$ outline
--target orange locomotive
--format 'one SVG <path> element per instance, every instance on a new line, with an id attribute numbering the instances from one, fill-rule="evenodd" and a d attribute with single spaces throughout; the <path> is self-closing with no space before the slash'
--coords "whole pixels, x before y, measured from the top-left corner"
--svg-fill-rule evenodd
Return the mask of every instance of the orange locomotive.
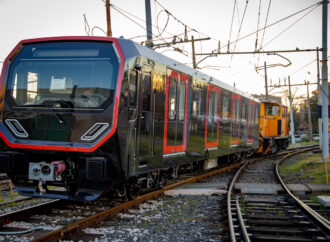
<path id="1" fill-rule="evenodd" d="M 282 149 L 286 149 L 289 145 L 288 122 L 288 108 L 285 106 L 274 102 L 268 101 L 263 101 L 260 106 L 259 129 L 259 135 L 260 145 L 258 151 L 259 154 L 275 153 Z"/>

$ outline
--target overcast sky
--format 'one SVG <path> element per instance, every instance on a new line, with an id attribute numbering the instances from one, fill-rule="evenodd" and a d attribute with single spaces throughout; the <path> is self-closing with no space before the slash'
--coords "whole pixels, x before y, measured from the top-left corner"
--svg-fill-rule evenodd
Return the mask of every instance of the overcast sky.
<path id="1" fill-rule="evenodd" d="M 240 51 L 254 51 L 257 36 L 258 48 L 262 45 L 264 50 L 300 49 L 322 47 L 322 6 L 309 9 L 267 29 L 242 40 L 234 43 L 238 36 L 240 38 L 256 31 L 259 18 L 259 28 L 263 28 L 267 17 L 267 25 L 275 22 L 319 2 L 318 0 L 272 0 L 269 8 L 269 0 L 250 0 L 246 7 L 246 0 L 236 0 L 235 14 L 233 19 L 234 0 L 156 0 L 173 15 L 169 16 L 157 2 L 150 0 L 154 27 L 153 32 L 157 43 L 165 41 L 172 41 L 175 34 L 183 39 L 186 25 L 188 38 L 200 38 L 211 37 L 211 41 L 205 41 L 196 44 L 196 53 L 207 53 L 218 48 L 218 40 L 223 52 L 227 50 L 226 46 L 230 35 L 231 50 Z M 99 28 L 91 29 L 96 26 L 106 31 L 106 15 L 104 2 L 99 0 L 0 0 L 0 61 L 3 61 L 15 45 L 22 39 L 52 36 L 89 35 L 105 36 Z M 207 58 L 197 66 L 204 69 L 200 70 L 211 75 L 231 85 L 235 82 L 237 88 L 250 93 L 264 93 L 264 69 L 256 73 L 255 66 L 262 66 L 265 60 L 268 64 L 288 64 L 287 60 L 277 56 L 261 55 L 243 55 L 228 56 L 222 56 Z M 113 5 L 111 9 L 112 31 L 114 37 L 132 38 L 138 42 L 143 42 L 146 37 L 144 0 L 110 0 Z M 301 83 L 305 80 L 316 82 L 316 61 L 316 52 L 309 53 L 285 53 L 281 55 L 293 62 L 289 67 L 276 67 L 268 69 L 269 85 L 272 78 L 272 84 L 277 83 L 279 79 L 291 75 L 292 83 Z M 175 45 L 183 54 L 170 48 L 162 48 L 157 50 L 192 67 L 191 44 Z M 85 27 L 83 14 L 86 14 L 89 27 L 89 31 L 85 31 Z M 304 96 L 305 88 L 301 88 L 299 92 Z M 270 93 L 280 92 L 279 88 Z M 135 23 L 123 15 L 129 16 Z M 259 1 L 261 3 L 259 16 Z"/>

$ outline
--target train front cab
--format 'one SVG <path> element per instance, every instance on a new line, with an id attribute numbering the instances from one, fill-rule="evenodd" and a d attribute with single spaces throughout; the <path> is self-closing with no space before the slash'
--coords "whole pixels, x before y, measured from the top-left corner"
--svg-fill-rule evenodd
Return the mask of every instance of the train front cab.
<path id="1" fill-rule="evenodd" d="M 275 153 L 282 149 L 286 149 L 289 145 L 288 130 L 288 118 L 287 107 L 274 102 L 267 101 L 269 102 L 262 102 L 261 105 L 259 123 L 259 135 L 260 143 L 258 153 L 264 154 L 271 153 Z"/>

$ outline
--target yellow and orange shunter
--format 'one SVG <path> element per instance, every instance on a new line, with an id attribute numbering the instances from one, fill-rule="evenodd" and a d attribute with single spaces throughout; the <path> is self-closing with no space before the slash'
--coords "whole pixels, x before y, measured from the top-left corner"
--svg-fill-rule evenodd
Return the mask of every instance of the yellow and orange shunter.
<path id="1" fill-rule="evenodd" d="M 287 148 L 289 144 L 288 125 L 288 109 L 286 106 L 273 102 L 269 101 L 261 102 L 260 110 L 259 125 L 259 138 L 260 142 L 258 153 L 264 154 L 271 153 L 275 153 L 279 151 Z"/>

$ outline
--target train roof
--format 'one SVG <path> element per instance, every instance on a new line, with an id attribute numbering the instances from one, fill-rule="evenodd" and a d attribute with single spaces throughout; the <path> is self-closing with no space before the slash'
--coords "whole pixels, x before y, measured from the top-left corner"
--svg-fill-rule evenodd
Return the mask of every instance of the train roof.
<path id="1" fill-rule="evenodd" d="M 140 55 L 157 62 L 165 65 L 175 70 L 198 78 L 203 80 L 232 92 L 236 93 L 247 98 L 255 101 L 260 102 L 259 100 L 255 98 L 251 95 L 236 88 L 231 86 L 228 84 L 215 78 L 208 75 L 179 62 L 164 55 L 157 52 L 152 49 L 134 42 L 130 40 L 124 39 L 118 39 L 120 43 L 125 45 L 129 44 L 125 41 L 128 41 L 132 43 Z"/>

